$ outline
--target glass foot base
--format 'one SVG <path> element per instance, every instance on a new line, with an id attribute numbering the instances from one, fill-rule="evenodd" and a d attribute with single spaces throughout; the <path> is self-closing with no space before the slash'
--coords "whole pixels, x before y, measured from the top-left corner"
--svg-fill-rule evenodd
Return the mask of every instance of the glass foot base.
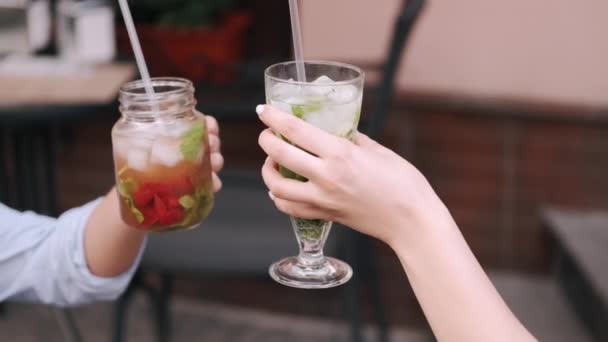
<path id="1" fill-rule="evenodd" d="M 271 265 L 269 269 L 269 273 L 272 278 L 279 283 L 291 287 L 305 289 L 323 289 L 335 287 L 343 284 L 349 281 L 353 273 L 351 267 L 344 262 L 334 258 L 326 257 L 324 262 L 318 266 L 305 266 L 298 264 L 298 257 L 288 257 L 277 262 Z"/>

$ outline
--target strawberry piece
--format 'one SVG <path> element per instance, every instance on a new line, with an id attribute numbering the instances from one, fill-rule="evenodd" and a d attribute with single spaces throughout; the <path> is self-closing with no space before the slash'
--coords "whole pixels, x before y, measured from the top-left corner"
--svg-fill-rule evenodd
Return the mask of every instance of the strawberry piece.
<path id="1" fill-rule="evenodd" d="M 151 208 L 143 208 L 141 211 L 144 216 L 144 220 L 141 224 L 144 228 L 148 228 L 154 224 L 158 222 L 159 218 L 155 210 Z"/>
<path id="2" fill-rule="evenodd" d="M 181 206 L 177 197 L 173 196 L 169 196 L 168 198 L 167 196 L 167 206 L 170 210 L 171 209 L 177 208 Z"/>
<path id="3" fill-rule="evenodd" d="M 175 224 L 181 221 L 183 217 L 183 211 L 180 209 L 176 208 L 168 210 L 164 215 L 163 215 L 159 217 L 159 223 L 162 225 L 168 225 Z"/>
<path id="4" fill-rule="evenodd" d="M 135 193 L 133 199 L 135 204 L 138 208 L 142 208 L 148 206 L 153 199 L 154 197 L 154 192 L 148 187 L 144 185 Z"/>
<path id="5" fill-rule="evenodd" d="M 143 212 L 144 220 L 140 226 L 147 229 L 156 224 L 165 225 L 172 225 L 180 222 L 183 218 L 184 212 L 179 202 L 178 194 L 188 194 L 194 192 L 194 187 L 190 176 L 177 177 L 171 184 L 149 183 L 142 184 L 133 197 L 134 205 Z"/>
<path id="6" fill-rule="evenodd" d="M 155 194 L 154 197 L 154 209 L 159 217 L 159 218 L 165 215 L 167 211 L 167 209 L 166 205 L 158 194 Z"/>
<path id="7" fill-rule="evenodd" d="M 171 187 L 166 184 L 154 183 L 150 185 L 151 190 L 157 195 L 161 197 L 170 196 L 171 194 Z"/>

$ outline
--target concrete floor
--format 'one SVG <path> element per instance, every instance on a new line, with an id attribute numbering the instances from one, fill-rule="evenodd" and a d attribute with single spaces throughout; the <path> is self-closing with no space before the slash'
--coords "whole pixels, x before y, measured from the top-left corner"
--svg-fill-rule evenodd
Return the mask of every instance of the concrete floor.
<path id="1" fill-rule="evenodd" d="M 193 339 L 218 342 L 229 341 L 249 342 L 260 341 L 348 341 L 348 327 L 346 323 L 317 317 L 307 317 L 209 302 L 179 296 L 173 303 L 174 342 L 188 341 Z M 492 272 L 490 277 L 505 300 L 522 322 L 540 341 L 565 342 L 591 342 L 591 339 L 573 313 L 562 294 L 550 278 L 502 272 Z M 0 320 L 2 340 L 17 342 L 62 341 L 59 327 L 51 310 L 35 305 L 9 304 L 7 316 Z M 75 315 L 86 341 L 109 341 L 111 304 L 103 303 L 75 309 Z M 129 313 L 129 341 L 152 341 L 149 311 L 141 297 Z M 393 342 L 423 342 L 434 340 L 429 332 L 418 329 L 400 327 L 392 330 Z M 366 334 L 370 337 L 374 335 L 373 329 L 368 327 Z"/>

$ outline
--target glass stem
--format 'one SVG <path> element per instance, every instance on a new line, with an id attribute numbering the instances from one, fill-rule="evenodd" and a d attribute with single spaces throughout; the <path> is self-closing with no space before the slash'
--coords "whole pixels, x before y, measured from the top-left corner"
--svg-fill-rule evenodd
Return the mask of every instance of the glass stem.
<path id="1" fill-rule="evenodd" d="M 314 267 L 323 264 L 325 258 L 323 252 L 324 239 L 315 241 L 306 239 L 300 239 L 300 251 L 298 257 L 298 262 L 301 266 L 308 267 Z"/>
<path id="2" fill-rule="evenodd" d="M 325 264 L 325 257 L 323 251 L 328 235 L 331 229 L 332 223 L 328 221 L 318 220 L 318 225 L 313 228 L 307 226 L 308 231 L 304 233 L 299 231 L 298 222 L 292 218 L 292 221 L 299 244 L 300 251 L 298 257 L 298 264 L 303 267 L 311 268 L 320 267 Z"/>

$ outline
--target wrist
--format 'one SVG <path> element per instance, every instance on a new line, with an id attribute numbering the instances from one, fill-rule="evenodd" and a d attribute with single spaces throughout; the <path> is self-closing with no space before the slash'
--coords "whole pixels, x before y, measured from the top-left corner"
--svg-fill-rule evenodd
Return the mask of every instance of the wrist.
<path id="1" fill-rule="evenodd" d="M 104 277 L 114 277 L 128 270 L 133 264 L 140 252 L 145 236 L 145 232 L 138 230 L 127 225 L 121 218 L 119 206 L 119 200 L 115 190 L 113 188 L 103 199 L 92 212 L 86 225 L 84 247 L 85 245 L 85 255 L 89 269 L 93 275 Z M 107 253 L 108 249 L 114 251 L 113 253 Z"/>
<path id="2" fill-rule="evenodd" d="M 459 232 L 457 227 L 447 207 L 436 196 L 429 201 L 418 201 L 414 208 L 410 205 L 406 208 L 402 207 L 394 217 L 398 218 L 392 222 L 389 230 L 390 234 L 384 242 L 402 258 L 413 258 L 420 254 L 429 253 L 435 248 L 439 248 L 440 240 L 451 236 L 453 232 Z"/>

